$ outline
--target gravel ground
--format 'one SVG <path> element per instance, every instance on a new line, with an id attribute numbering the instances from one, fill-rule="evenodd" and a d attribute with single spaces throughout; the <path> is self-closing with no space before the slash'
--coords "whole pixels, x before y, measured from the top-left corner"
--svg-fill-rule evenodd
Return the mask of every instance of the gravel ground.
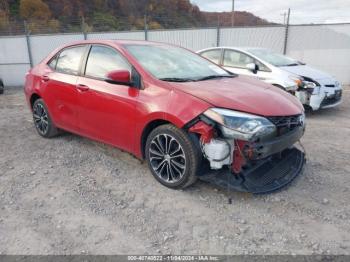
<path id="1" fill-rule="evenodd" d="M 30 113 L 25 102 L 22 90 L 13 88 L 0 97 L 0 204 L 0 254 L 200 254 L 350 254 L 350 105 L 350 87 L 345 90 L 343 103 L 340 107 L 307 115 L 307 131 L 302 141 L 306 149 L 308 161 L 304 173 L 285 190 L 274 194 L 259 196 L 221 190 L 201 182 L 184 191 L 170 190 L 158 184 L 149 172 L 146 164 L 117 149 L 70 134 L 66 134 L 50 140 L 40 138 L 33 127 Z M 228 197 L 233 199 L 232 204 L 228 204 Z"/>

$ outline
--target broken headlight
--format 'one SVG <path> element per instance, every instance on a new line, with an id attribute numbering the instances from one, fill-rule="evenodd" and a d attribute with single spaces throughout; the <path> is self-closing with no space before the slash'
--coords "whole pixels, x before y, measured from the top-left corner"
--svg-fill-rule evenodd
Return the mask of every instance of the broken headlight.
<path id="1" fill-rule="evenodd" d="M 224 137 L 228 138 L 232 138 L 246 141 L 250 141 L 257 137 L 261 136 L 265 136 L 276 132 L 276 126 L 267 119 L 263 117 L 226 109 L 215 108 L 211 108 L 204 112 L 204 115 L 219 124 L 220 129 Z"/>
<path id="2" fill-rule="evenodd" d="M 314 94 L 318 95 L 320 90 L 320 84 L 316 81 L 312 79 L 307 77 L 303 77 L 302 88 L 310 90 L 311 93 Z"/>

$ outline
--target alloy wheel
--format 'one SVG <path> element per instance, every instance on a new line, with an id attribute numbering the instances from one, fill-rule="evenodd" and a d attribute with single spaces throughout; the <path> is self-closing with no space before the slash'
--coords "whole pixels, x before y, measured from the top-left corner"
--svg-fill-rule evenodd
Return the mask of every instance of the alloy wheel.
<path id="1" fill-rule="evenodd" d="M 38 131 L 43 135 L 44 135 L 48 132 L 49 126 L 48 114 L 47 114 L 46 110 L 42 104 L 39 103 L 35 105 L 33 109 L 33 115 L 34 123 Z"/>
<path id="2" fill-rule="evenodd" d="M 179 142 L 172 136 L 168 134 L 159 134 L 151 141 L 149 149 L 149 157 L 152 169 L 160 179 L 167 183 L 175 183 L 179 181 L 184 176 L 186 169 L 186 157 L 183 149 Z"/>

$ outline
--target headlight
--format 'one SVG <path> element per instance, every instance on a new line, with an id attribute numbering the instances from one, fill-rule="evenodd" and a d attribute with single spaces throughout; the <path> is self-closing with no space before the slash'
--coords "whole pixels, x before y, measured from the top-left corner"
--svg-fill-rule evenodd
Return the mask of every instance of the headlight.
<path id="1" fill-rule="evenodd" d="M 225 137 L 229 138 L 233 138 L 241 140 L 248 141 L 252 140 L 258 136 L 263 136 L 274 133 L 276 130 L 276 126 L 267 119 L 263 117 L 258 116 L 240 112 L 230 110 L 217 108 L 212 108 L 203 113 L 204 115 L 219 124 L 222 132 Z"/>
<path id="2" fill-rule="evenodd" d="M 306 88 L 315 88 L 317 86 L 316 83 L 307 81 L 303 81 L 303 87 Z"/>
<path id="3" fill-rule="evenodd" d="M 303 80 L 302 87 L 306 89 L 312 90 L 312 94 L 317 95 L 319 94 L 320 90 L 320 84 L 316 81 L 312 79 L 307 77 L 303 77 Z"/>

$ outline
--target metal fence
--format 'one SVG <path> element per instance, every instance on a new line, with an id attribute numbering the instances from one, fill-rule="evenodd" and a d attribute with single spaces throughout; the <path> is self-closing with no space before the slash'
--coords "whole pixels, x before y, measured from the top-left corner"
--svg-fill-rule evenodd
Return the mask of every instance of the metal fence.
<path id="1" fill-rule="evenodd" d="M 251 27 L 217 28 L 162 30 L 119 32 L 80 33 L 68 34 L 34 35 L 12 36 L 0 37 L 0 75 L 7 86 L 17 86 L 23 84 L 25 72 L 33 65 L 37 64 L 49 53 L 57 47 L 65 43 L 77 40 L 90 39 L 128 39 L 157 41 L 180 45 L 195 51 L 203 48 L 217 46 L 246 46 L 265 47 L 290 56 L 329 73 L 333 75 L 343 84 L 350 84 L 350 24 L 330 24 L 328 25 L 303 25 Z"/>

